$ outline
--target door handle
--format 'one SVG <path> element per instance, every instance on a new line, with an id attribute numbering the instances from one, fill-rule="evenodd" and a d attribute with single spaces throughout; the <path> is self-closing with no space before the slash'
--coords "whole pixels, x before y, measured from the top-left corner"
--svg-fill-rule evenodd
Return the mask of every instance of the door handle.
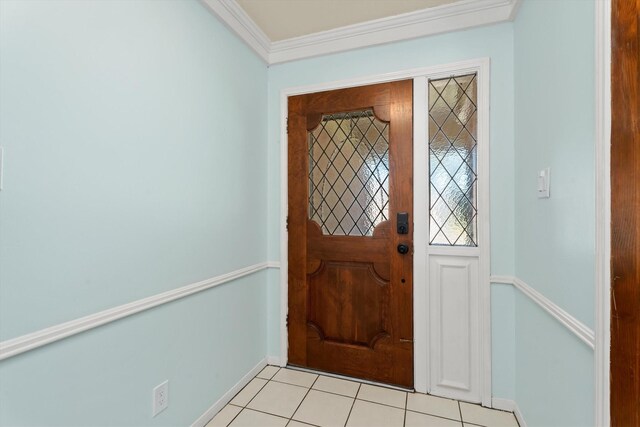
<path id="1" fill-rule="evenodd" d="M 397 251 L 401 254 L 407 254 L 409 251 L 409 246 L 405 244 L 402 243 L 397 246 Z"/>

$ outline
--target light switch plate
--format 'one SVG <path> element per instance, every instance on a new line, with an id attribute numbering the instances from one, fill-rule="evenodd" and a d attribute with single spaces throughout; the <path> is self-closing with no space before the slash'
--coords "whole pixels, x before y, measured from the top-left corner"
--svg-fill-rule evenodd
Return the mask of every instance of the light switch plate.
<path id="1" fill-rule="evenodd" d="M 546 168 L 539 171 L 537 179 L 537 190 L 538 198 L 550 198 L 550 168 Z"/>

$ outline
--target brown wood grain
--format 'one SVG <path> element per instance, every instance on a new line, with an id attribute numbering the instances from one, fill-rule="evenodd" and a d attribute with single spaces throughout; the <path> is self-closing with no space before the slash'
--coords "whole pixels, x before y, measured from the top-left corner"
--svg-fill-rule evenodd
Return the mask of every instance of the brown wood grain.
<path id="1" fill-rule="evenodd" d="M 612 76 L 611 189 L 612 217 L 611 230 L 612 234 L 611 249 L 612 294 L 611 309 L 611 425 L 616 426 L 640 426 L 640 92 L 640 0 L 613 0 L 612 19 Z"/>
<path id="2" fill-rule="evenodd" d="M 316 369 L 409 387 L 413 387 L 413 313 L 412 252 L 401 256 L 396 248 L 400 242 L 413 246 L 413 226 L 407 235 L 396 234 L 396 213 L 402 211 L 410 212 L 410 224 L 413 218 L 412 165 L 412 81 L 402 81 L 289 97 L 288 171 L 289 259 L 289 363 Z M 307 131 L 317 127 L 323 115 L 368 109 L 373 108 L 376 118 L 389 123 L 389 220 L 378 225 L 372 236 L 323 236 L 320 226 L 308 218 L 309 167 Z"/>

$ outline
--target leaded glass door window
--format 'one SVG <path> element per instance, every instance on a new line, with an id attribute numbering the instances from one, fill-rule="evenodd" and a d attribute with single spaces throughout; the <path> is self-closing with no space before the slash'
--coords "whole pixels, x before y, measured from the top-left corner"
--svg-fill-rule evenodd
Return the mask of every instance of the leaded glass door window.
<path id="1" fill-rule="evenodd" d="M 372 236 L 375 226 L 388 219 L 389 203 L 389 124 L 376 118 L 372 109 L 325 115 L 315 129 L 309 132 L 309 218 L 318 223 L 324 235 Z"/>
<path id="2" fill-rule="evenodd" d="M 430 231 L 429 244 L 434 245 L 478 247 L 477 232 L 477 138 L 477 74 L 464 75 L 428 80 L 429 145 Z"/>
<path id="3" fill-rule="evenodd" d="M 413 388 L 413 252 L 397 248 L 413 248 L 413 226 L 400 233 L 397 226 L 399 214 L 413 218 L 413 80 L 404 80 L 287 97 L 288 120 L 287 139 L 287 293 L 288 306 L 287 317 L 288 361 L 294 365 Z"/>

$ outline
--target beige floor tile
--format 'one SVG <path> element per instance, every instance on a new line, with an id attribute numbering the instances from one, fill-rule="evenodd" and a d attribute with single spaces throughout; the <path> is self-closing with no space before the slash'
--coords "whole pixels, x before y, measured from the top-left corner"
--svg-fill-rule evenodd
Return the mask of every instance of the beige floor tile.
<path id="1" fill-rule="evenodd" d="M 276 366 L 273 366 L 269 365 L 264 368 L 263 369 L 256 377 L 265 379 L 269 380 L 270 379 L 277 373 L 280 368 Z"/>
<path id="2" fill-rule="evenodd" d="M 449 399 L 428 395 L 417 393 L 409 393 L 407 401 L 407 409 L 413 411 L 449 418 L 456 420 L 460 420 L 460 411 L 456 400 Z"/>
<path id="3" fill-rule="evenodd" d="M 318 375 L 300 371 L 285 368 L 281 368 L 274 376 L 272 380 L 286 383 L 305 387 L 309 388 L 314 382 L 318 376 Z"/>
<path id="4" fill-rule="evenodd" d="M 351 397 L 355 397 L 358 391 L 360 384 L 356 382 L 330 377 L 324 376 L 320 376 L 314 384 L 312 389 L 315 389 L 338 394 Z"/>
<path id="5" fill-rule="evenodd" d="M 260 390 L 267 382 L 267 380 L 255 378 L 244 387 L 231 401 L 230 403 L 234 405 L 241 406 L 246 406 L 249 402 Z"/>
<path id="6" fill-rule="evenodd" d="M 285 418 L 275 416 L 259 412 L 247 409 L 243 409 L 241 413 L 237 416 L 231 424 L 230 427 L 282 427 L 286 426 L 288 420 Z"/>
<path id="7" fill-rule="evenodd" d="M 290 420 L 288 424 L 287 423 L 287 427 L 313 427 L 312 425 L 308 424 L 293 420 Z"/>
<path id="8" fill-rule="evenodd" d="M 344 426 L 352 406 L 354 399 L 347 397 L 315 390 L 310 390 L 293 417 L 294 420 L 300 421 L 322 427 Z"/>
<path id="9" fill-rule="evenodd" d="M 518 427 L 517 421 L 512 413 L 503 411 L 494 410 L 477 405 L 460 402 L 460 406 L 462 414 L 463 422 L 470 423 L 491 427 Z"/>
<path id="10" fill-rule="evenodd" d="M 357 399 L 365 400 L 392 406 L 404 409 L 405 407 L 407 393 L 400 391 L 377 386 L 374 386 L 366 384 L 362 384 L 358 393 Z"/>
<path id="11" fill-rule="evenodd" d="M 402 427 L 404 420 L 404 410 L 384 405 L 377 404 L 359 400 L 356 400 L 346 425 L 348 427 Z"/>
<path id="12" fill-rule="evenodd" d="M 462 427 L 462 422 L 419 413 L 410 411 L 406 411 L 405 427 Z"/>
<path id="13" fill-rule="evenodd" d="M 253 399 L 248 405 L 248 408 L 257 410 L 284 417 L 290 418 L 294 413 L 300 403 L 308 391 L 306 388 L 287 384 L 270 381 Z"/>
<path id="14" fill-rule="evenodd" d="M 241 407 L 231 405 L 227 405 L 219 412 L 216 415 L 205 427 L 224 427 L 228 426 L 230 422 L 235 418 L 242 409 Z"/>

